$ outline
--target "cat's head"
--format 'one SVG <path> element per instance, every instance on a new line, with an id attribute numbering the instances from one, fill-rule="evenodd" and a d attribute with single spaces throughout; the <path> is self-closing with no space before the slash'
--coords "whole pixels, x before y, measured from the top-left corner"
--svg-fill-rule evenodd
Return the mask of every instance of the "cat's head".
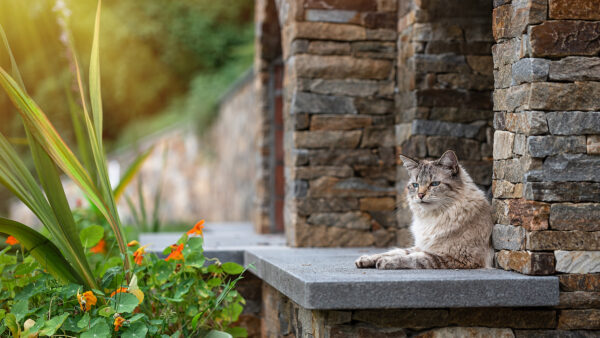
<path id="1" fill-rule="evenodd" d="M 408 200 L 412 208 L 418 208 L 427 210 L 436 209 L 441 207 L 450 205 L 458 196 L 460 189 L 464 183 L 464 175 L 461 174 L 463 170 L 459 164 L 456 154 L 452 151 L 448 150 L 438 159 L 434 161 L 430 161 L 424 160 L 418 161 L 402 155 L 400 157 L 408 171 L 410 177 L 408 182 L 407 191 Z"/>

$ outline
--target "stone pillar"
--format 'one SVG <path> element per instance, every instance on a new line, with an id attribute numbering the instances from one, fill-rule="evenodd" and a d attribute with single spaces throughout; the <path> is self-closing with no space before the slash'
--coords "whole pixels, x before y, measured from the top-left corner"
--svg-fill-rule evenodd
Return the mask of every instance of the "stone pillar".
<path id="1" fill-rule="evenodd" d="M 493 240 L 498 265 L 502 268 L 535 275 L 559 274 L 561 286 L 558 329 L 596 329 L 600 328 L 600 227 L 600 53 L 600 3 L 594 0 L 494 0 L 493 27 L 496 44 L 493 48 L 495 84 L 494 99 L 494 151 L 493 199 L 495 224 Z"/>
<path id="2" fill-rule="evenodd" d="M 284 86 L 286 190 L 286 232 L 289 244 L 295 246 L 385 246 L 395 244 L 396 224 L 394 213 L 396 201 L 395 185 L 394 98 L 395 77 L 397 0 L 364 0 L 350 1 L 328 0 L 280 0 L 278 4 L 282 35 L 285 72 Z"/>
<path id="3" fill-rule="evenodd" d="M 493 41 L 490 22 L 492 9 L 491 1 L 469 0 L 400 0 L 398 15 L 398 59 L 396 108 L 396 142 L 398 152 L 411 157 L 423 159 L 437 158 L 450 148 L 456 152 L 460 161 L 482 189 L 487 192 L 491 184 L 492 164 L 493 118 L 492 105 L 493 75 L 491 48 Z M 411 217 L 404 196 L 408 175 L 403 166 L 398 166 L 398 227 L 408 228 Z M 407 239 L 399 245 L 411 240 Z"/>

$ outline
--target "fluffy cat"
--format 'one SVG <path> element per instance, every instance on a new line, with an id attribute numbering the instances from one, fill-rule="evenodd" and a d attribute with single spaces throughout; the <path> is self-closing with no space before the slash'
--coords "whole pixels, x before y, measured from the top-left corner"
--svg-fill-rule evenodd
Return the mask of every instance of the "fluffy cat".
<path id="1" fill-rule="evenodd" d="M 436 161 L 417 161 L 405 156 L 399 155 L 410 175 L 407 191 L 408 202 L 413 215 L 411 231 L 415 240 L 415 246 L 407 249 L 397 249 L 381 254 L 361 256 L 355 263 L 358 268 L 399 269 L 461 269 L 488 268 L 492 266 L 493 254 L 490 241 L 492 226 L 491 207 L 484 194 L 473 182 L 470 176 L 458 162 L 456 154 L 449 150 Z"/>

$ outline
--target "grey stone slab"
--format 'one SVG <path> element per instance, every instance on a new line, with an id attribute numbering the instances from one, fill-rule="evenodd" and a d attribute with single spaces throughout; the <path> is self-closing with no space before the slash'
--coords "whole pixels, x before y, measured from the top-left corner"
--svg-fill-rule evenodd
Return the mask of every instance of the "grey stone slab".
<path id="1" fill-rule="evenodd" d="M 521 306 L 548 306 L 557 305 L 559 289 L 557 277 L 548 277 L 528 276 L 506 271 L 493 269 L 465 270 L 391 270 L 357 269 L 353 261 L 362 254 L 382 252 L 381 249 L 358 248 L 348 249 L 288 248 L 254 248 L 245 251 L 245 264 L 252 264 L 256 267 L 250 271 L 303 307 L 310 309 L 363 309 L 396 308 L 482 307 Z"/>

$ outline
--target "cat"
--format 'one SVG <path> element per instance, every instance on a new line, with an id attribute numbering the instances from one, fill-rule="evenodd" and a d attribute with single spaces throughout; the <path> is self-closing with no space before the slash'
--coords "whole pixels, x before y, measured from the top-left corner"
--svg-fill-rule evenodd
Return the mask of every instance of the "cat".
<path id="1" fill-rule="evenodd" d="M 399 155 L 410 176 L 407 188 L 407 197 L 413 216 L 411 231 L 415 240 L 415 246 L 405 249 L 396 249 L 385 253 L 372 255 L 363 255 L 354 262 L 358 268 L 396 269 L 462 269 L 491 268 L 493 259 L 493 251 L 491 247 L 491 234 L 493 225 L 491 207 L 483 192 L 474 184 L 470 176 L 459 163 L 456 154 L 449 149 L 438 160 L 432 161 L 423 160 L 419 161 Z"/>

